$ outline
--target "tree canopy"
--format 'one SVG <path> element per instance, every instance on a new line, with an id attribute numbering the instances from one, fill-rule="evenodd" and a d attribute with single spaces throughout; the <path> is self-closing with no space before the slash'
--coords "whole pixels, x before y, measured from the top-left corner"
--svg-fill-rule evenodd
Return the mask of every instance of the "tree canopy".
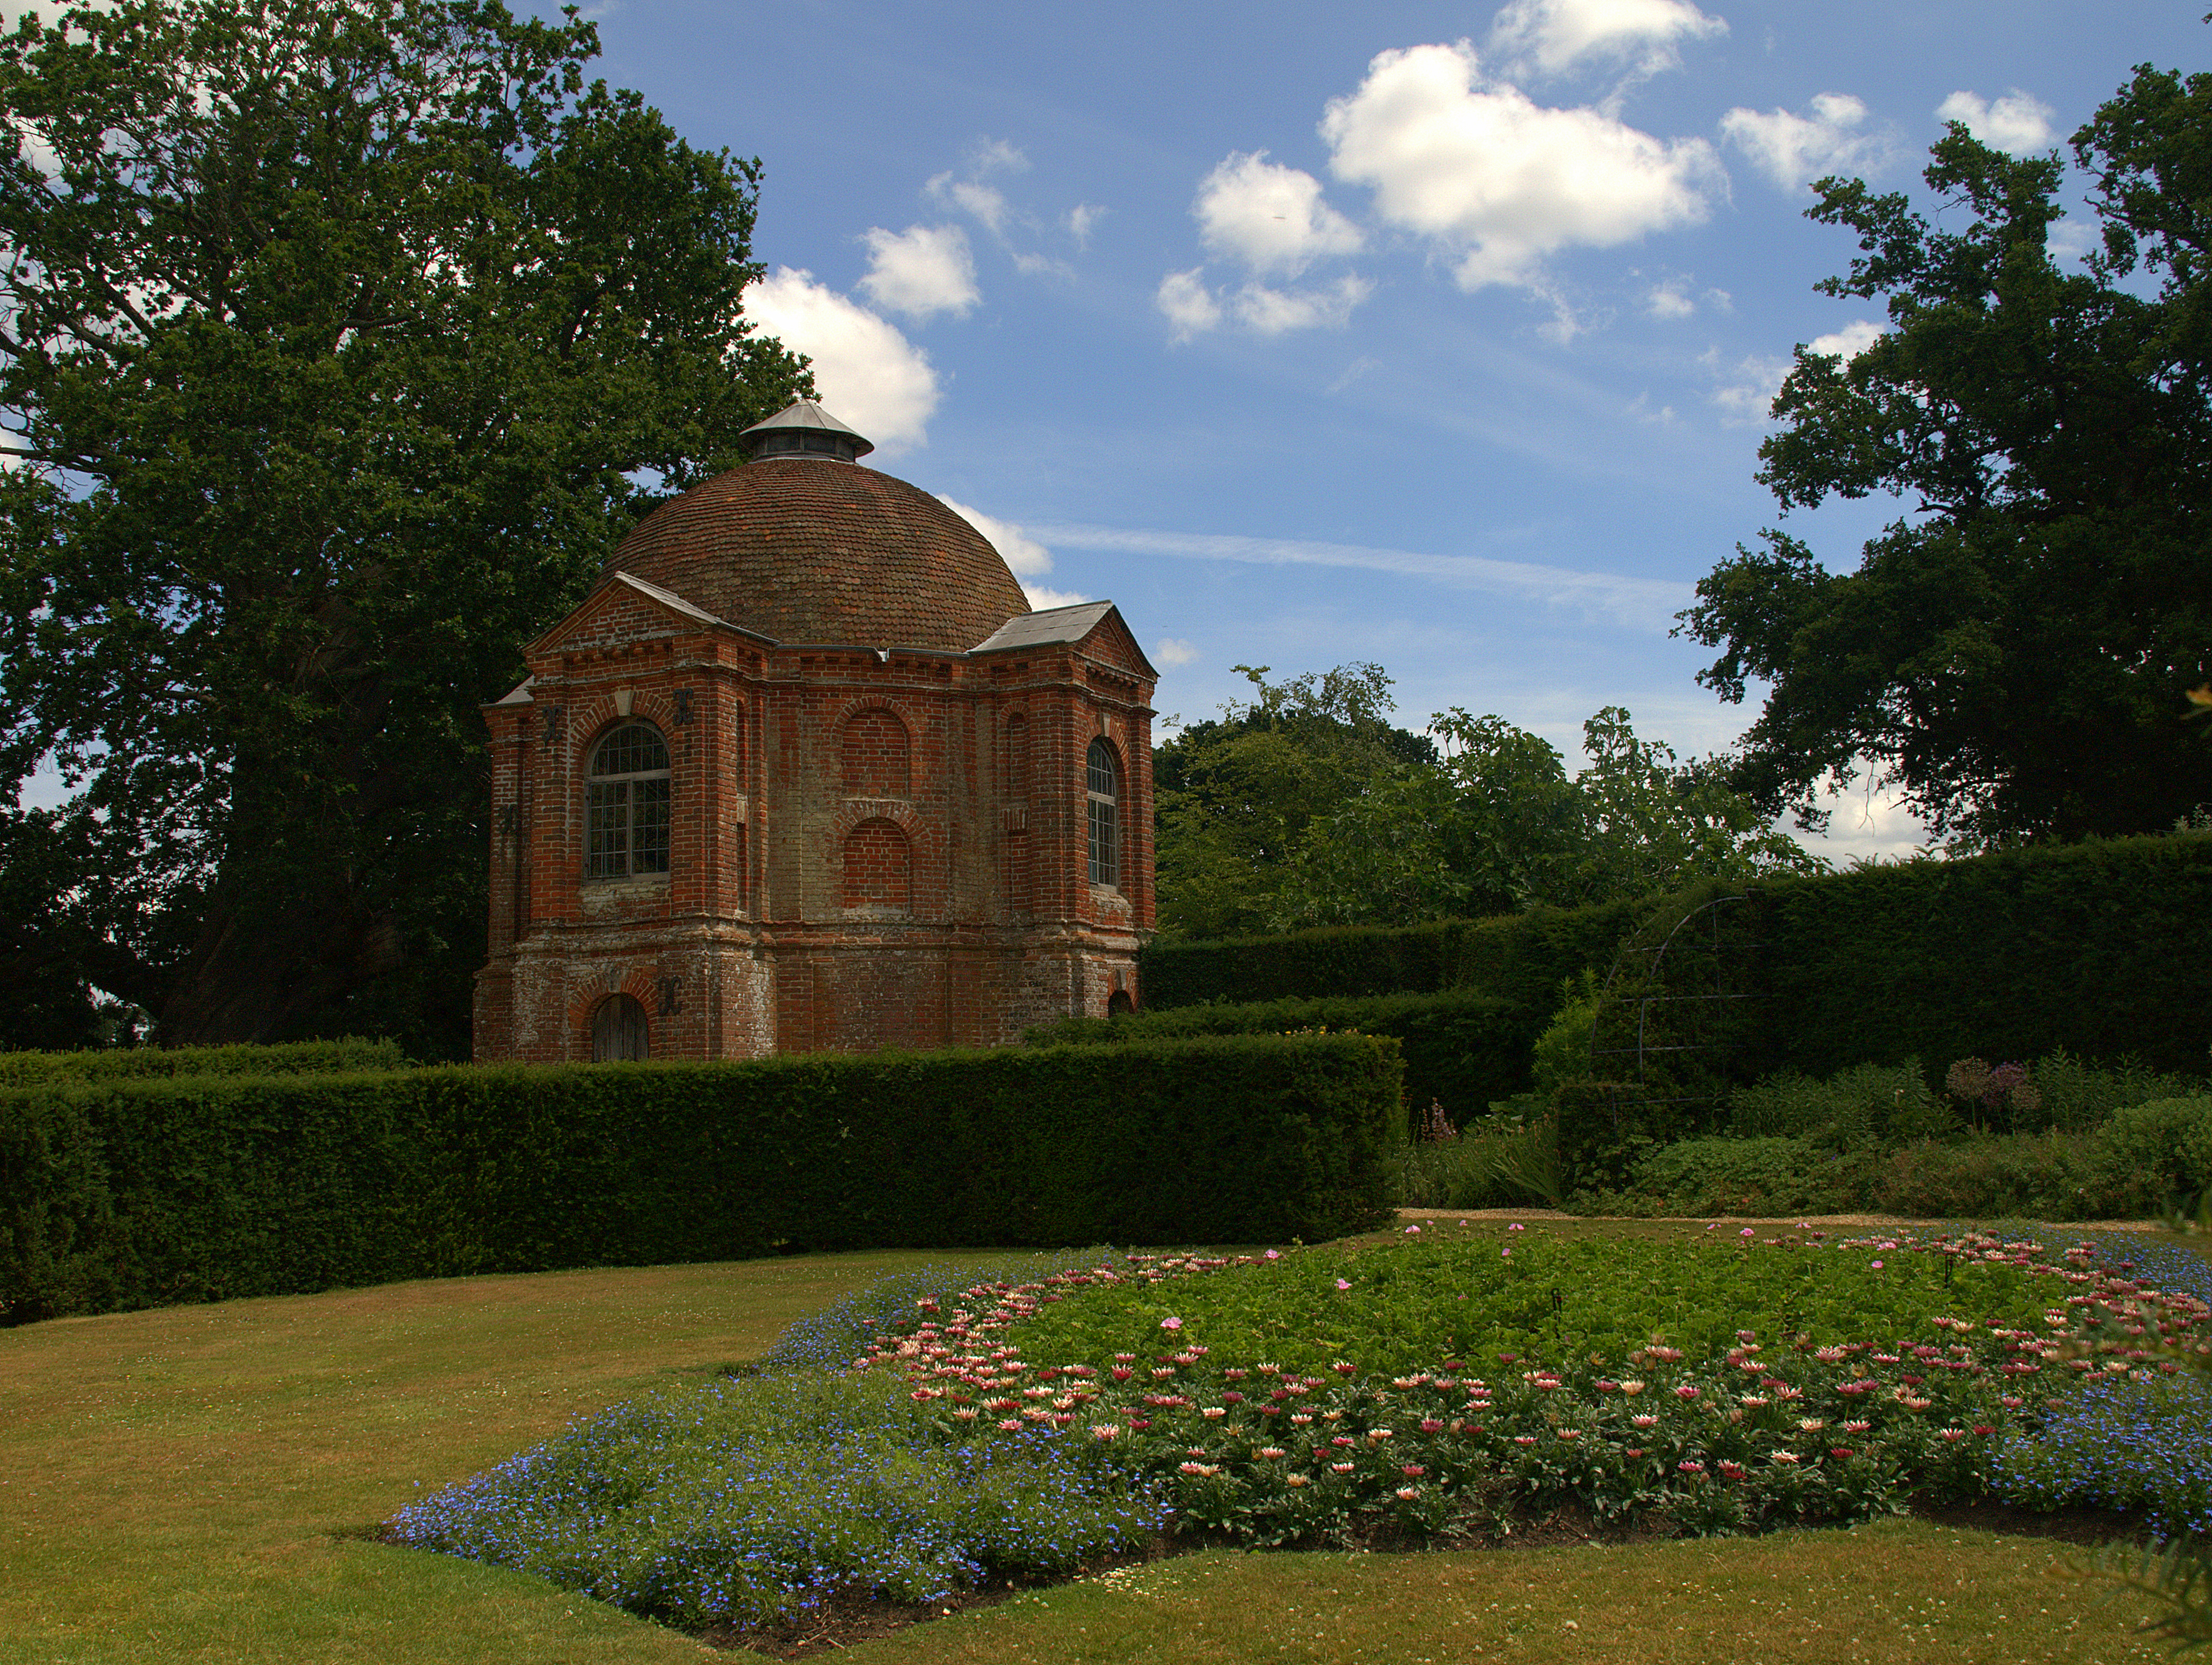
<path id="1" fill-rule="evenodd" d="M 2212 670 L 2212 78 L 2142 68 L 2071 140 L 2100 241 L 2074 267 L 2051 249 L 2067 171 L 2059 154 L 2010 158 L 1953 124 L 1923 174 L 1942 209 L 1935 219 L 1853 179 L 1820 180 L 1812 218 L 1856 232 L 1861 253 L 1822 293 L 1887 302 L 1887 332 L 1850 360 L 1801 348 L 1772 408 L 1781 427 L 1762 445 L 1760 475 L 1784 511 L 1889 493 L 1911 504 L 1848 574 L 1830 572 L 1803 541 L 1773 530 L 1703 579 L 1682 629 L 1721 654 L 1699 679 L 1734 702 L 1758 679 L 1771 687 L 1744 743 L 1735 780 L 1762 808 L 1811 810 L 1822 782 L 1846 782 L 1869 766 L 1944 836 L 1969 843 L 2164 830 L 2212 797 L 2212 766 L 2180 717 Z"/>
<path id="2" fill-rule="evenodd" d="M 1379 664 L 1353 663 L 1270 684 L 1267 666 L 1236 666 L 1254 686 L 1254 698 L 1226 705 L 1222 718 L 1188 725 L 1155 748 L 1153 760 L 1158 919 L 1169 935 L 1209 938 L 1273 929 L 1279 890 L 1291 853 L 1315 817 L 1329 813 L 1396 765 L 1433 762 L 1438 754 L 1431 740 L 1389 724 L 1391 679 Z"/>
<path id="3" fill-rule="evenodd" d="M 1443 712 L 1420 735 L 1389 725 L 1391 680 L 1380 665 L 1356 664 L 1270 684 L 1267 667 L 1237 667 L 1255 684 L 1255 698 L 1228 706 L 1223 720 L 1186 727 L 1155 751 L 1158 920 L 1170 935 L 1211 938 L 1318 924 L 1401 923 L 1515 911 L 1536 904 L 1570 905 L 1656 893 L 1698 879 L 1820 867 L 1728 782 L 1720 760 L 1678 761 L 1668 747 L 1637 736 L 1626 710 L 1608 706 L 1583 725 L 1589 766 L 1574 776 L 1551 743 L 1497 717 Z"/>
<path id="4" fill-rule="evenodd" d="M 11 791 L 50 757 L 76 791 L 63 810 L 0 823 L 0 889 L 46 899 L 12 923 L 0 970 L 20 996 L 19 967 L 147 1005 L 172 1041 L 268 1038 L 346 1030 L 392 1033 L 431 1055 L 466 1050 L 469 976 L 482 958 L 486 794 L 477 708 L 520 677 L 520 647 L 575 602 L 622 534 L 657 498 L 736 463 L 738 432 L 811 388 L 802 364 L 742 319 L 760 165 L 690 147 L 640 98 L 583 76 L 599 46 L 591 23 L 518 21 L 498 0 L 125 0 L 0 38 L 0 772 Z"/>

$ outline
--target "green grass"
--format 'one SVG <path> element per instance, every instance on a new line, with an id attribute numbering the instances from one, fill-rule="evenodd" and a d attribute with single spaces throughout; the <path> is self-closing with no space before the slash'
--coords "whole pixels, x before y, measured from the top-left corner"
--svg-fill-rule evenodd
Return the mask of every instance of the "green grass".
<path id="1" fill-rule="evenodd" d="M 362 1535 L 419 1493 L 460 1479 L 606 1405 L 760 1353 L 788 1323 L 884 1274 L 941 1256 L 869 1255 L 459 1281 L 62 1321 L 0 1334 L 0 1661 L 44 1662 L 617 1662 L 701 1659 L 702 1644 L 514 1573 L 373 1543 Z M 2148 1607 L 2131 1596 L 2106 1607 L 2079 1581 L 2044 1576 L 2064 1552 L 2044 1542 L 1903 1523 L 1749 1540 L 1409 1556 L 1203 1553 L 1018 1596 L 853 1649 L 858 1660 L 1444 1661 L 1987 1660 L 2069 1662 L 2158 1656 L 2128 1634 Z"/>

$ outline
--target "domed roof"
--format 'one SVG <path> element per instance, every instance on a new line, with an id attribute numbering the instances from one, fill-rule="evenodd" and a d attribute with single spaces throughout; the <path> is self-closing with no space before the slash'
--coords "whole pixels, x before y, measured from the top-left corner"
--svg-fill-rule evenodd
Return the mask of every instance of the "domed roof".
<path id="1" fill-rule="evenodd" d="M 919 647 L 964 652 L 1030 608 L 1019 584 L 990 542 L 940 501 L 905 481 L 837 457 L 771 456 L 722 474 L 655 509 L 621 542 L 609 565 L 679 595 L 727 621 L 781 641 Z"/>

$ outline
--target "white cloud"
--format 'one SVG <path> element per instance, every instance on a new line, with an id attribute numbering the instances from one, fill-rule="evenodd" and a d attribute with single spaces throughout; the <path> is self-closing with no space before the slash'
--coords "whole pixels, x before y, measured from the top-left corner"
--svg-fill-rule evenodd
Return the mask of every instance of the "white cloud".
<path id="1" fill-rule="evenodd" d="M 933 200 L 968 213 L 982 223 L 995 236 L 1002 236 L 1004 226 L 1012 213 L 1006 197 L 996 188 L 975 180 L 956 180 L 949 172 L 934 176 L 925 184 L 925 193 Z"/>
<path id="2" fill-rule="evenodd" d="M 963 316 L 980 300 L 973 260 L 965 233 L 957 226 L 915 226 L 897 233 L 873 227 L 863 236 L 871 253 L 871 267 L 859 286 L 879 306 L 921 320 L 941 311 Z"/>
<path id="3" fill-rule="evenodd" d="M 1086 251 L 1091 233 L 1108 211 L 1104 207 L 1086 203 L 1079 203 L 1066 214 L 1065 222 L 1079 249 Z"/>
<path id="4" fill-rule="evenodd" d="M 1869 320 L 1856 320 L 1839 330 L 1814 337 L 1807 346 L 1811 352 L 1825 355 L 1841 355 L 1847 362 L 1862 354 L 1885 333 L 1882 326 Z"/>
<path id="5" fill-rule="evenodd" d="M 1753 426 L 1768 421 L 1771 405 L 1790 367 L 1790 361 L 1758 355 L 1749 356 L 1723 373 L 1727 378 L 1710 397 L 1721 409 L 1723 421 L 1728 426 Z"/>
<path id="6" fill-rule="evenodd" d="M 1032 609 L 1040 611 L 1081 604 L 1094 598 L 1077 592 L 1060 590 L 1030 583 L 1022 578 L 1021 583 Z"/>
<path id="7" fill-rule="evenodd" d="M 1631 62 L 1639 72 L 1646 75 L 1674 64 L 1676 42 L 1727 33 L 1726 21 L 1704 14 L 1687 0 L 1511 0 L 1494 21 L 1491 46 L 1522 68 L 1554 76 L 1586 59 Z"/>
<path id="8" fill-rule="evenodd" d="M 1547 255 L 1571 246 L 1608 246 L 1705 218 L 1708 192 L 1724 184 L 1712 147 L 1702 139 L 1662 142 L 1596 109 L 1540 107 L 1515 87 L 1482 79 L 1474 48 L 1464 42 L 1386 51 L 1375 58 L 1358 92 L 1330 101 L 1321 126 L 1338 178 L 1371 185 L 1382 219 L 1462 251 L 1455 274 L 1464 289 L 1496 282 L 1540 287 L 1540 264 Z"/>
<path id="9" fill-rule="evenodd" d="M 1156 297 L 1156 304 L 1173 327 L 1172 339 L 1179 342 L 1218 326 L 1222 319 L 1222 307 L 1202 281 L 1200 268 L 1169 275 L 1162 279 Z"/>
<path id="10" fill-rule="evenodd" d="M 1200 657 L 1198 648 L 1188 639 L 1162 639 L 1156 644 L 1151 656 L 1160 668 L 1164 669 L 1177 667 L 1194 662 Z"/>
<path id="11" fill-rule="evenodd" d="M 1795 360 L 1753 354 L 1724 369 L 1718 365 L 1717 354 L 1707 354 L 1707 361 L 1723 378 L 1710 397 L 1722 412 L 1725 426 L 1755 426 L 1769 421 L 1771 407 Z M 1848 363 L 1885 333 L 1881 325 L 1864 319 L 1853 321 L 1838 330 L 1816 336 L 1805 345 L 1809 351 L 1826 355 L 1841 355 Z"/>
<path id="12" fill-rule="evenodd" d="M 1671 628 L 1674 614 L 1695 599 L 1692 584 L 1469 555 L 1439 554 L 1303 540 L 1181 533 L 1054 523 L 1033 529 L 1057 546 L 1144 554 L 1279 566 L 1320 566 L 1389 572 L 1435 582 L 1454 589 L 1511 596 L 1607 615 L 1623 623 L 1662 633 Z"/>
<path id="13" fill-rule="evenodd" d="M 1372 284 L 1356 275 L 1346 275 L 1327 288 L 1283 291 L 1259 284 L 1248 284 L 1237 292 L 1231 305 L 1237 321 L 1259 335 L 1274 335 L 1313 327 L 1340 328 L 1348 323 L 1351 312 L 1371 293 Z"/>
<path id="14" fill-rule="evenodd" d="M 1667 321 L 1677 321 L 1692 316 L 1696 309 L 1694 301 L 1686 294 L 1680 283 L 1669 282 L 1655 286 L 1645 297 L 1645 311 L 1653 318 Z"/>
<path id="15" fill-rule="evenodd" d="M 939 493 L 938 499 L 957 514 L 991 542 L 1017 576 L 1049 572 L 1053 564 L 1050 551 L 1016 524 L 1001 520 Z"/>
<path id="16" fill-rule="evenodd" d="M 1036 577 L 1050 572 L 1053 563 L 1049 550 L 1018 525 L 994 518 L 940 493 L 938 499 L 964 519 L 993 544 L 1021 584 L 1032 608 L 1040 610 L 1079 604 L 1091 598 L 1079 593 L 1054 589 L 1033 581 Z"/>
<path id="17" fill-rule="evenodd" d="M 2053 109 L 2016 87 L 2008 95 L 1987 101 L 1969 90 L 1953 92 L 1934 112 L 1942 120 L 1963 123 L 1978 141 L 2015 155 L 2050 147 L 2055 136 Z"/>
<path id="18" fill-rule="evenodd" d="M 816 282 L 810 271 L 782 267 L 746 288 L 744 311 L 766 333 L 811 359 L 817 391 L 824 406 L 889 454 L 926 442 L 927 424 L 940 397 L 937 377 L 926 353 L 908 342 L 895 326 L 855 302 Z"/>
<path id="19" fill-rule="evenodd" d="M 1299 276 L 1316 257 L 1355 251 L 1364 241 L 1359 227 L 1322 201 L 1321 182 L 1303 171 L 1267 161 L 1265 151 L 1229 154 L 1202 182 L 1192 210 L 1200 225 L 1201 242 L 1211 252 L 1239 259 L 1255 276 Z"/>
<path id="20" fill-rule="evenodd" d="M 1721 132 L 1784 190 L 1793 191 L 1830 173 L 1869 168 L 1886 157 L 1889 142 L 1885 136 L 1859 131 L 1869 113 L 1863 100 L 1848 94 L 1825 92 L 1812 100 L 1809 115 L 1802 117 L 1780 108 L 1765 113 L 1739 106 L 1728 112 L 1721 121 Z"/>

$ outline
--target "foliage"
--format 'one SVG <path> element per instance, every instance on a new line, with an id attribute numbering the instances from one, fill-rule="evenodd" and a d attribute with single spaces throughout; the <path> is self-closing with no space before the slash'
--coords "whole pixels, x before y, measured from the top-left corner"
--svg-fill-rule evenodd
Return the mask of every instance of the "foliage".
<path id="1" fill-rule="evenodd" d="M 1730 1130 L 1747 1135 L 1802 1135 L 1829 1151 L 1857 1148 L 1866 1145 L 1940 1136 L 1953 1130 L 1957 1123 L 1951 1111 L 1931 1092 L 1917 1058 L 1896 1065 L 1862 1064 L 1844 1069 L 1822 1081 L 1787 1071 L 1735 1092 L 1728 1107 Z"/>
<path id="2" fill-rule="evenodd" d="M 1826 1244 L 1818 1232 L 1727 1247 L 1651 1242 L 1554 1244 L 1510 1227 L 1501 1255 L 1489 1235 L 1279 1254 L 1158 1262 L 1142 1256 L 1063 1303 L 1018 1302 L 1004 1342 L 982 1352 L 993 1317 L 973 1313 L 878 1343 L 877 1361 L 899 1370 L 951 1428 L 1018 1433 L 1034 1420 L 1089 1433 L 1101 1458 L 1165 1486 L 1181 1529 L 1224 1532 L 1258 1544 L 1356 1541 L 1378 1529 L 1417 1537 L 1496 1527 L 1570 1503 L 1605 1521 L 1656 1517 L 1692 1534 L 1901 1511 L 1911 1493 L 1942 1501 L 1976 1496 L 1987 1486 L 1997 1439 L 2027 1418 L 2027 1385 L 2060 1356 L 2131 1365 L 2131 1382 L 2182 1367 L 2212 1310 L 2192 1296 L 2146 1297 L 2136 1281 L 2095 1268 L 2090 1246 L 2053 1260 L 2039 1244 L 1985 1235 Z M 2081 1303 L 2053 1333 L 2042 1307 L 2078 1289 Z M 2160 1316 L 2158 1348 L 2126 1351 L 2125 1335 Z M 2183 1443 L 2202 1455 L 2201 1428 Z"/>
<path id="3" fill-rule="evenodd" d="M 1547 1121 L 1524 1122 L 1507 1114 L 1473 1122 L 1450 1139 L 1416 1141 L 1401 1153 L 1393 1186 L 1393 1200 L 1401 1207 L 1444 1208 L 1491 1208 L 1530 1205 L 1559 1207 L 1566 1193 L 1558 1166 L 1555 1131 Z"/>
<path id="4" fill-rule="evenodd" d="M 1059 1281 L 1059 1275 L 1093 1267 L 1114 1254 L 1112 1249 L 1094 1247 L 1022 1256 L 1004 1256 L 933 1263 L 885 1275 L 788 1326 L 756 1362 L 758 1371 L 845 1370 L 883 1335 L 910 1329 L 917 1314 L 958 1308 L 964 1299 L 982 1301 L 1012 1286 L 1043 1286 Z"/>
<path id="5" fill-rule="evenodd" d="M 2212 1096 L 2160 1099 L 2116 1109 L 2098 1135 L 2108 1171 L 2130 1181 L 2136 1196 L 2148 1198 L 2155 1212 L 2166 1213 L 2212 1191 Z"/>
<path id="6" fill-rule="evenodd" d="M 1417 1111 L 1439 1102 L 1454 1123 L 1483 1113 L 1491 1102 L 1521 1089 L 1528 1079 L 1532 1038 L 1540 1020 L 1499 998 L 1465 989 L 1432 994 L 1330 998 L 1175 1008 L 1106 1019 L 1075 1018 L 1030 1030 L 1030 1044 L 1107 1044 L 1213 1034 L 1285 1033 L 1310 1029 L 1348 1030 L 1393 1037 L 1399 1042 L 1405 1062 L 1404 1091 L 1408 1107 Z"/>
<path id="7" fill-rule="evenodd" d="M 2202 1071 L 2212 1037 L 2212 1012 L 2170 968 L 2194 962 L 2212 925 L 2212 837 L 2183 834 L 2001 850 L 1972 858 L 1889 866 L 1820 878 L 1754 881 L 1719 924 L 1723 938 L 1741 943 L 1754 1001 L 1739 1002 L 1733 1031 L 1722 1031 L 1738 1082 L 1790 1069 L 1820 1076 L 1864 1061 L 1891 1066 L 1915 1057 L 1939 1069 L 1962 1057 L 2029 1059 L 2063 1047 L 2094 1059 L 2132 1058 L 2157 1071 Z"/>
<path id="8" fill-rule="evenodd" d="M 1450 920 L 1402 928 L 1341 927 L 1212 941 L 1152 941 L 1139 952 L 1139 984 L 1148 1011 L 1218 1002 L 1233 1003 L 1464 990 L 1493 996 L 1546 1015 L 1556 1009 L 1561 982 L 1588 969 L 1609 966 L 1618 944 L 1647 911 L 1641 903 L 1624 902 L 1574 910 L 1537 908 L 1516 915 L 1474 921 Z"/>
<path id="9" fill-rule="evenodd" d="M 848 1590 L 915 1605 L 1009 1575 L 1066 1573 L 1089 1559 L 1137 1547 L 1156 1530 L 1164 1513 L 1155 1498 L 1047 1437 L 951 1444 L 894 1379 L 800 1371 L 675 1388 L 614 1408 L 478 1476 L 402 1511 L 386 1526 L 390 1541 L 511 1567 L 639 1614 L 695 1628 L 787 1619 Z"/>
<path id="10" fill-rule="evenodd" d="M 1383 1210 L 1389 1159 L 1404 1135 L 1396 1044 L 1382 1037 L 1220 1037 L 1098 1047 L 801 1057 L 753 1063 L 439 1069 L 367 1074 L 60 1082 L 0 1091 L 0 1321 L 458 1274 L 723 1259 L 786 1249 L 1323 1238 L 1365 1226 Z"/>
<path id="11" fill-rule="evenodd" d="M 2008 1438 L 1997 1453 L 1995 1485 L 2000 1494 L 2025 1506 L 2040 1509 L 2089 1506 L 2142 1516 L 2160 1536 L 2185 1534 L 2199 1539 L 2212 1534 L 2212 1446 L 2207 1446 L 2207 1429 L 2212 1427 L 2212 1380 L 2200 1373 L 2095 1380 L 2042 1420 L 2041 1427 Z"/>
<path id="12" fill-rule="evenodd" d="M 1136 1352 L 1149 1368 L 1164 1340 L 1206 1345 L 1215 1365 L 1270 1362 L 1308 1374 L 1330 1375 L 1340 1358 L 1355 1360 L 1362 1375 L 1391 1375 L 1506 1353 L 1562 1367 L 1596 1352 L 1617 1367 L 1629 1352 L 1662 1339 L 1699 1362 L 1720 1359 L 1746 1328 L 1771 1337 L 1808 1335 L 1815 1347 L 1872 1339 L 1905 1343 L 1927 1333 L 1931 1313 L 2038 1327 L 2054 1297 L 2050 1270 L 2021 1249 L 1987 1261 L 1923 1244 L 1885 1254 L 1870 1238 L 1833 1242 L 1817 1232 L 1765 1231 L 1763 1239 L 1690 1228 L 1666 1239 L 1556 1236 L 1539 1226 L 1457 1238 L 1433 1221 L 1420 1232 L 1244 1259 L 1200 1279 L 1114 1283 L 1040 1310 L 1020 1324 L 1018 1338 L 1030 1356 L 1104 1367 L 1115 1352 Z M 1168 1317 L 1180 1319 L 1171 1339 L 1158 1333 Z"/>
<path id="13" fill-rule="evenodd" d="M 2205 753 L 2180 719 L 2212 665 L 2212 558 L 2197 529 L 2212 422 L 2208 406 L 2204 203 L 2212 130 L 2212 76 L 2181 77 L 2146 66 L 2073 137 L 2103 246 L 2069 271 L 2049 245 L 2067 180 L 2057 154 L 2008 157 L 1952 124 L 1923 177 L 1963 227 L 1942 230 L 1899 194 L 1876 194 L 1858 179 L 1821 179 L 1810 218 L 1856 233 L 1862 255 L 1822 293 L 1887 302 L 1889 330 L 1850 360 L 1802 348 L 1773 405 L 1782 428 L 1762 445 L 1760 476 L 1784 510 L 1887 492 L 1914 508 L 1867 545 L 1856 572 L 1831 573 L 1803 542 L 1773 530 L 1702 579 L 1683 631 L 1723 653 L 1699 679 L 1734 702 L 1754 679 L 1770 686 L 1734 778 L 1763 808 L 1812 807 L 1821 781 L 1848 782 L 1864 759 L 1942 834 L 1972 844 L 2165 830 L 2212 796 Z"/>
<path id="14" fill-rule="evenodd" d="M 0 380 L 15 466 L 0 479 L 0 784 L 13 788 L 50 756 L 77 792 L 58 817 L 12 823 L 0 856 L 37 865 L 46 905 L 23 917 L 31 943 L 0 962 L 35 987 L 94 987 L 153 1009 L 171 1043 L 384 1032 L 429 1057 L 465 1052 L 469 975 L 481 958 L 486 796 L 477 709 L 520 675 L 520 647 L 579 598 L 618 537 L 655 498 L 736 461 L 735 434 L 807 385 L 801 364 L 742 321 L 759 166 L 690 148 L 635 95 L 583 80 L 598 41 L 591 23 L 519 21 L 496 0 L 126 0 L 0 39 L 0 239 L 9 249 Z"/>
<path id="15" fill-rule="evenodd" d="M 1425 920 L 1510 913 L 1537 904 L 1573 907 L 1654 895 L 1702 877 L 1738 879 L 1778 871 L 1820 872 L 1826 864 L 1808 855 L 1724 782 L 1718 765 L 1704 760 L 1678 765 L 1668 747 L 1636 736 L 1627 710 L 1607 706 L 1583 725 L 1589 764 L 1571 780 L 1559 753 L 1543 740 L 1492 715 L 1476 719 L 1458 708 L 1433 718 L 1430 730 L 1443 743 L 1441 760 L 1378 774 L 1331 816 L 1316 819 L 1296 853 L 1276 914 L 1279 925 L 1408 924 Z"/>
<path id="16" fill-rule="evenodd" d="M 0 1087 L 26 1087 L 51 1083 L 110 1081 L 143 1077 L 315 1075 L 405 1069 L 410 1063 L 393 1041 L 348 1038 L 266 1046 L 96 1049 L 64 1052 L 37 1051 L 0 1052 Z"/>
<path id="17" fill-rule="evenodd" d="M 2081 1571 L 2108 1583 L 2149 1595 L 2164 1609 L 2162 1615 L 2146 1620 L 2138 1629 L 2172 1643 L 2176 1654 L 2212 1643 L 2212 1564 L 2202 1539 L 2179 1538 L 2140 1545 L 2124 1542 L 2106 1544 L 2092 1553 Z"/>
<path id="18" fill-rule="evenodd" d="M 1183 727 L 1153 751 L 1158 925 L 1170 936 L 1208 938 L 1268 927 L 1286 860 L 1312 820 L 1397 767 L 1434 760 L 1432 742 L 1389 724 L 1391 680 L 1378 664 L 1352 663 L 1269 684 L 1267 666 L 1236 666 L 1253 684 L 1254 698 L 1226 705 L 1222 717 Z"/>

